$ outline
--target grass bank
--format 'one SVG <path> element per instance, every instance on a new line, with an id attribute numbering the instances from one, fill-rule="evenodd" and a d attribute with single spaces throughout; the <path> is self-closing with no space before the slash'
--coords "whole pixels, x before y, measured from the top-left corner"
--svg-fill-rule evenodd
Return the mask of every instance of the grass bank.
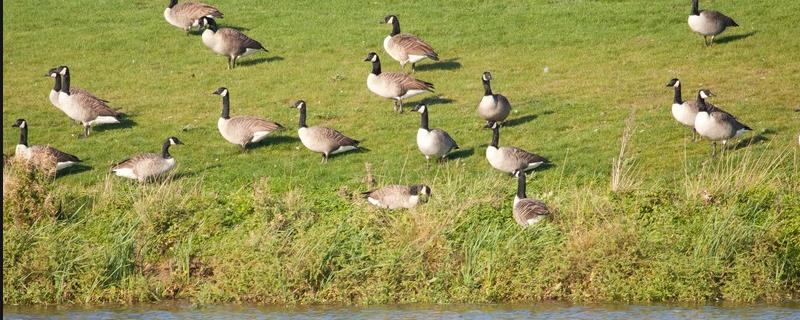
<path id="1" fill-rule="evenodd" d="M 800 274 L 800 156 L 796 147 L 800 41 L 786 23 L 800 7 L 796 1 L 707 1 L 703 4 L 733 16 L 742 27 L 728 31 L 718 45 L 707 49 L 685 24 L 689 1 L 636 1 L 539 1 L 514 3 L 456 2 L 386 4 L 353 1 L 267 2 L 215 1 L 225 14 L 223 25 L 242 26 L 272 52 L 243 59 L 243 67 L 225 71 L 225 60 L 208 52 L 197 36 L 187 36 L 162 20 L 163 4 L 138 1 L 4 2 L 3 149 L 10 154 L 19 135 L 10 126 L 17 117 L 29 119 L 31 143 L 47 143 L 84 158 L 86 167 L 53 179 L 18 164 L 4 166 L 3 237 L 3 303 L 131 302 L 185 297 L 200 302 L 485 302 L 554 299 L 584 301 L 780 301 L 797 297 Z M 420 63 L 416 76 L 436 84 L 437 94 L 425 97 L 431 104 L 431 124 L 448 130 L 464 149 L 458 159 L 428 168 L 414 145 L 418 114 L 393 115 L 390 102 L 375 97 L 364 87 L 369 65 L 361 61 L 368 51 L 379 51 L 389 26 L 377 24 L 386 13 L 398 13 L 404 30 L 422 36 L 438 49 L 443 63 Z M 555 209 L 554 221 L 522 232 L 510 219 L 515 180 L 490 170 L 482 154 L 492 135 L 482 128 L 473 110 L 482 93 L 480 74 L 492 70 L 495 90 L 508 96 L 516 108 L 500 141 L 548 156 L 555 164 L 530 177 L 530 194 L 546 201 Z M 708 144 L 689 142 L 690 132 L 676 124 L 669 114 L 672 92 L 664 84 L 676 75 L 683 81 L 685 96 L 703 86 L 720 95 L 714 101 L 757 130 L 718 159 L 708 159 Z M 132 125 L 97 130 L 88 140 L 75 139 L 81 130 L 50 105 L 46 97 L 52 83 L 43 73 L 60 63 L 71 66 L 74 85 L 88 89 L 130 114 Z M 215 129 L 221 101 L 210 93 L 221 85 L 231 89 L 233 114 L 263 115 L 290 127 L 262 146 L 244 153 L 221 139 Z M 297 112 L 286 107 L 297 98 L 309 102 L 309 122 L 334 127 L 362 141 L 372 151 L 335 157 L 324 166 L 295 139 Z M 187 143 L 171 151 L 180 165 L 168 182 L 141 186 L 107 175 L 108 164 L 139 152 L 156 151 L 165 137 L 175 135 Z M 434 198 L 414 211 L 390 213 L 372 209 L 353 197 L 365 188 L 366 162 L 378 184 L 423 182 L 433 186 Z M 384 56 L 385 71 L 400 68 Z"/>

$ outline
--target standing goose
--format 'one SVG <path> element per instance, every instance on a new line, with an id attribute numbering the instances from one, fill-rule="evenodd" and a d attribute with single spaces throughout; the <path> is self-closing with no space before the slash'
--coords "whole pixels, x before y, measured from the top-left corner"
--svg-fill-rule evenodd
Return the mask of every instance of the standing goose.
<path id="1" fill-rule="evenodd" d="M 727 27 L 738 27 L 738 24 L 731 18 L 717 11 L 709 10 L 699 10 L 699 0 L 692 0 L 692 10 L 690 15 L 688 18 L 688 23 L 691 30 L 703 36 L 704 38 L 704 44 L 707 46 L 713 44 L 715 37 L 719 34 L 726 30 Z M 711 36 L 711 42 L 708 41 L 708 36 Z"/>
<path id="2" fill-rule="evenodd" d="M 62 84 L 58 99 L 58 103 L 62 111 L 70 118 L 81 123 L 85 129 L 81 137 L 85 138 L 89 136 L 90 128 L 95 125 L 120 123 L 121 118 L 123 114 L 109 107 L 106 100 L 101 99 L 84 90 L 75 88 L 74 91 L 70 85 L 70 69 L 66 66 L 59 66 L 58 71 L 62 78 Z"/>
<path id="3" fill-rule="evenodd" d="M 681 87 L 681 83 L 678 78 L 673 78 L 667 85 L 667 87 L 674 87 L 674 98 L 671 110 L 673 117 L 680 123 L 693 129 L 693 141 L 695 136 L 694 124 L 696 116 L 699 110 L 699 107 L 697 101 L 684 101 L 682 98 Z"/>
<path id="4" fill-rule="evenodd" d="M 440 129 L 430 129 L 428 121 L 428 112 L 426 104 L 419 104 L 412 110 L 421 113 L 421 123 L 417 133 L 416 140 L 419 149 L 428 161 L 432 157 L 439 159 L 443 159 L 450 151 L 459 149 L 458 145 L 448 133 Z"/>
<path id="5" fill-rule="evenodd" d="M 140 154 L 122 161 L 112 166 L 111 171 L 115 174 L 122 177 L 133 179 L 143 182 L 147 180 L 161 175 L 173 169 L 176 164 L 176 160 L 170 155 L 169 151 L 170 145 L 183 144 L 177 137 L 168 137 L 163 144 L 161 154 L 151 153 Z"/>
<path id="6" fill-rule="evenodd" d="M 517 193 L 514 199 L 513 214 L 515 221 L 524 228 L 533 225 L 550 216 L 550 211 L 546 204 L 540 200 L 529 198 L 526 195 L 526 176 L 524 171 L 517 171 L 513 174 L 518 177 L 518 186 Z"/>
<path id="7" fill-rule="evenodd" d="M 207 4 L 191 2 L 186 2 L 178 4 L 178 0 L 170 0 L 169 6 L 164 11 L 164 17 L 169 24 L 182 29 L 188 33 L 192 27 L 198 27 L 200 23 L 200 19 L 204 17 L 213 18 L 223 18 L 223 14 L 215 7 Z"/>
<path id="8" fill-rule="evenodd" d="M 357 149 L 365 149 L 359 146 L 360 142 L 344 135 L 338 131 L 330 128 L 317 126 L 309 127 L 306 124 L 306 103 L 302 99 L 294 103 L 293 107 L 299 109 L 300 114 L 299 119 L 299 125 L 298 134 L 301 141 L 304 146 L 314 152 L 322 153 L 322 163 L 326 163 L 330 155 L 336 154 Z"/>
<path id="9" fill-rule="evenodd" d="M 384 18 L 385 23 L 392 25 L 392 33 L 385 38 L 383 43 L 385 51 L 394 59 L 400 62 L 401 70 L 409 61 L 412 65 L 412 72 L 415 71 L 415 63 L 423 59 L 428 58 L 435 61 L 439 61 L 438 55 L 430 45 L 421 39 L 411 34 L 400 33 L 400 27 L 398 18 L 394 15 L 389 15 Z"/>
<path id="10" fill-rule="evenodd" d="M 261 43 L 248 37 L 241 32 L 237 30 L 229 28 L 219 28 L 213 18 L 206 17 L 202 17 L 201 20 L 206 29 L 202 34 L 202 41 L 209 49 L 218 54 L 228 57 L 228 69 L 235 68 L 237 60 L 241 57 L 260 51 L 268 51 Z"/>
<path id="11" fill-rule="evenodd" d="M 256 143 L 266 138 L 271 133 L 284 127 L 278 123 L 250 116 L 239 116 L 232 118 L 230 116 L 230 94 L 228 89 L 224 87 L 219 87 L 213 94 L 222 95 L 222 112 L 218 122 L 218 129 L 220 133 L 228 142 L 239 145 L 244 151 L 248 143 Z"/>
<path id="12" fill-rule="evenodd" d="M 61 75 L 59 72 L 59 68 L 51 68 L 45 76 L 54 78 L 54 85 L 49 94 L 49 99 L 51 103 L 58 109 L 63 111 L 61 106 L 59 102 L 59 97 L 62 85 L 62 80 Z M 69 88 L 70 94 L 82 94 L 89 95 L 107 104 L 109 101 L 97 98 L 92 95 L 84 90 L 76 87 Z"/>
<path id="13" fill-rule="evenodd" d="M 362 193 L 363 197 L 371 204 L 378 207 L 392 210 L 401 208 L 410 209 L 417 206 L 420 202 L 420 198 L 424 195 L 430 198 L 431 190 L 427 185 L 418 184 L 409 186 L 401 185 L 392 185 Z"/>
<path id="14" fill-rule="evenodd" d="M 15 123 L 12 126 L 20 129 L 20 139 L 15 150 L 15 155 L 23 158 L 29 160 L 39 156 L 50 157 L 56 161 L 54 163 L 56 171 L 72 166 L 81 161 L 78 157 L 61 151 L 49 146 L 42 146 L 40 145 L 28 146 L 28 125 L 26 119 L 17 119 Z"/>
<path id="15" fill-rule="evenodd" d="M 706 103 L 704 100 L 715 95 L 709 90 L 703 89 L 698 92 L 697 102 L 699 109 L 695 121 L 695 129 L 700 136 L 712 141 L 712 157 L 716 152 L 716 142 L 722 140 L 724 147 L 728 140 L 753 129 L 741 123 L 732 115 L 712 105 Z"/>
<path id="16" fill-rule="evenodd" d="M 502 122 L 507 118 L 511 110 L 511 105 L 508 99 L 504 96 L 500 94 L 493 94 L 490 83 L 492 79 L 491 73 L 487 71 L 483 73 L 482 79 L 484 88 L 484 95 L 480 101 L 477 109 L 478 115 L 490 124 L 494 122 Z"/>
<path id="17" fill-rule="evenodd" d="M 376 53 L 372 52 L 363 61 L 372 61 L 372 70 L 367 79 L 367 86 L 370 91 L 382 97 L 395 100 L 395 111 L 402 113 L 402 100 L 425 92 L 426 91 L 433 92 L 434 86 L 432 83 L 418 80 L 404 73 L 391 72 L 383 73 L 381 71 L 380 59 Z"/>
<path id="18" fill-rule="evenodd" d="M 507 173 L 512 174 L 516 171 L 520 170 L 525 171 L 533 169 L 547 162 L 546 158 L 515 147 L 499 147 L 499 135 L 500 127 L 499 123 L 495 122 L 489 125 L 493 132 L 491 144 L 486 148 L 486 157 L 491 166 L 496 169 Z"/>

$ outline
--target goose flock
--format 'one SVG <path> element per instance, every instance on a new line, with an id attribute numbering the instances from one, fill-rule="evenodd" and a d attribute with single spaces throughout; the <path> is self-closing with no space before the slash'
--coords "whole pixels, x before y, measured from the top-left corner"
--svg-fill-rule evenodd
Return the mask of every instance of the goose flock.
<path id="1" fill-rule="evenodd" d="M 500 146 L 500 129 L 510 114 L 512 107 L 508 97 L 493 92 L 491 82 L 493 78 L 491 72 L 484 72 L 481 76 L 484 92 L 477 105 L 477 115 L 492 132 L 491 142 L 486 148 L 485 157 L 492 168 L 517 178 L 518 188 L 513 201 L 513 218 L 521 227 L 528 227 L 552 215 L 546 203 L 526 196 L 526 172 L 548 163 L 546 157 L 512 146 Z M 216 20 L 223 18 L 223 13 L 215 7 L 207 4 L 171 0 L 163 12 L 167 23 L 188 32 L 195 28 L 202 30 L 200 41 L 214 53 L 228 58 L 228 69 L 235 68 L 239 58 L 255 53 L 268 51 L 262 44 L 238 30 L 218 26 Z M 721 141 L 723 146 L 731 139 L 751 130 L 734 116 L 706 101 L 714 96 L 709 89 L 700 89 L 695 100 L 683 101 L 680 79 L 674 78 L 666 86 L 674 88 L 674 98 L 671 111 L 674 118 L 682 125 L 692 129 L 692 133 L 711 141 L 712 155 L 716 154 L 716 144 Z M 49 98 L 52 105 L 83 127 L 81 138 L 87 138 L 93 126 L 121 123 L 127 115 L 109 106 L 110 102 L 87 91 L 71 85 L 71 71 L 66 65 L 49 69 L 47 75 L 55 80 Z M 285 126 L 271 120 L 253 116 L 231 116 L 230 88 L 221 87 L 212 92 L 222 98 L 222 108 L 217 127 L 222 138 L 244 150 L 250 145 L 260 142 Z M 434 90 L 434 85 L 404 72 L 382 72 L 380 56 L 371 51 L 363 61 L 373 64 L 366 82 L 369 91 L 382 98 L 393 100 L 395 112 L 403 112 L 403 102 L 412 97 Z M 307 103 L 299 99 L 289 107 L 298 109 L 299 117 L 297 135 L 305 149 L 321 154 L 323 164 L 328 162 L 330 156 L 355 150 L 366 150 L 360 142 L 332 128 L 307 125 Z M 425 59 L 439 62 L 439 55 L 429 43 L 416 36 L 401 32 L 398 15 L 388 15 L 382 21 L 393 28 L 382 42 L 387 55 L 398 62 L 402 71 L 410 62 L 412 74 L 416 72 L 416 64 Z M 172 136 L 164 139 L 160 153 L 146 153 L 133 156 L 112 165 L 111 172 L 118 176 L 144 182 L 164 175 L 176 166 L 176 161 L 169 152 L 171 146 L 184 144 L 176 137 Z M 420 124 L 416 137 L 416 143 L 421 154 L 428 160 L 444 161 L 451 152 L 459 149 L 458 143 L 446 130 L 429 127 L 430 110 L 426 104 L 418 104 L 412 110 L 420 114 Z M 391 185 L 362 193 L 368 203 L 381 208 L 391 209 L 412 208 L 423 202 L 432 194 L 431 188 L 423 184 L 408 185 Z M 704 37 L 705 46 L 713 45 L 715 37 L 730 27 L 739 26 L 730 17 L 716 11 L 699 10 L 698 0 L 692 0 L 692 7 L 688 22 L 690 29 Z M 17 155 L 27 160 L 41 154 L 53 158 L 52 166 L 57 171 L 82 162 L 78 157 L 48 146 L 28 145 L 29 123 L 24 119 L 18 119 L 13 126 L 20 129 L 20 138 L 15 150 Z"/>

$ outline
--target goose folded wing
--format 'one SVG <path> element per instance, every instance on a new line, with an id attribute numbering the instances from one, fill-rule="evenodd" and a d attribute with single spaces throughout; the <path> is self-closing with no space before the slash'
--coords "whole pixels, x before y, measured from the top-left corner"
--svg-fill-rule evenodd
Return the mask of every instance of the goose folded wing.
<path id="1" fill-rule="evenodd" d="M 400 34 L 393 37 L 396 44 L 405 50 L 407 54 L 411 55 L 415 55 L 426 56 L 433 60 L 438 61 L 439 59 L 437 54 L 431 46 L 427 43 L 421 39 L 413 35 L 407 34 Z"/>
<path id="2" fill-rule="evenodd" d="M 240 117 L 232 118 L 230 121 L 230 125 L 241 128 L 249 132 L 259 132 L 264 131 L 271 132 L 283 128 L 283 126 L 275 122 L 274 122 L 259 118 L 247 116 L 242 116 Z"/>
<path id="3" fill-rule="evenodd" d="M 390 82 L 396 83 L 403 89 L 407 91 L 410 90 L 422 90 L 433 91 L 434 87 L 432 83 L 427 82 L 416 79 L 404 73 L 391 72 L 387 72 L 380 75 L 385 79 Z"/>
<path id="4" fill-rule="evenodd" d="M 533 219 L 538 216 L 546 215 L 550 214 L 549 208 L 541 201 L 533 199 L 522 199 L 516 206 L 517 211 L 519 217 L 527 221 L 528 220 Z"/>
<path id="5" fill-rule="evenodd" d="M 70 94 L 73 95 L 87 95 L 93 98 L 101 101 L 105 103 L 109 103 L 109 101 L 98 97 L 83 89 L 75 87 L 71 87 L 70 90 Z"/>
<path id="6" fill-rule="evenodd" d="M 56 162 L 79 162 L 81 161 L 78 157 L 61 151 L 52 147 L 48 146 L 35 146 L 32 148 L 34 152 L 41 152 L 56 159 Z"/>
<path id="7" fill-rule="evenodd" d="M 431 131 L 439 135 L 444 142 L 450 145 L 454 149 L 459 149 L 459 147 L 457 143 L 447 132 L 440 129 L 434 129 Z"/>
<path id="8" fill-rule="evenodd" d="M 230 39 L 239 44 L 244 48 L 255 49 L 265 49 L 261 43 L 247 36 L 241 32 L 235 29 L 229 28 L 221 28 L 216 32 L 224 38 Z"/>
<path id="9" fill-rule="evenodd" d="M 718 119 L 723 122 L 730 123 L 731 123 L 734 129 L 734 130 L 738 131 L 743 129 L 748 130 L 752 130 L 750 127 L 740 122 L 732 115 L 728 113 L 723 112 L 719 114 Z"/>
<path id="10" fill-rule="evenodd" d="M 328 140 L 331 141 L 334 145 L 339 147 L 344 146 L 357 146 L 360 142 L 346 136 L 340 132 L 336 130 L 329 128 L 323 127 L 319 127 L 319 133 Z"/>
<path id="11" fill-rule="evenodd" d="M 111 108 L 102 100 L 90 94 L 78 94 L 73 96 L 81 106 L 89 108 L 99 116 L 104 116 L 117 117 L 121 116 L 121 113 Z"/>
<path id="12" fill-rule="evenodd" d="M 142 154 L 134 156 L 130 158 L 125 159 L 117 163 L 112 166 L 112 170 L 125 169 L 134 169 L 138 165 L 145 162 L 151 161 L 160 157 L 159 155 L 152 153 L 145 153 L 147 154 Z"/>
<path id="13" fill-rule="evenodd" d="M 518 148 L 512 147 L 508 147 L 508 152 L 511 157 L 523 160 L 527 163 L 547 162 L 547 159 L 543 157 L 538 155 Z"/>
<path id="14" fill-rule="evenodd" d="M 718 11 L 709 10 L 705 10 L 704 9 L 703 14 L 706 18 L 717 21 L 722 21 L 727 26 L 738 26 L 735 21 L 731 18 Z"/>
<path id="15" fill-rule="evenodd" d="M 195 20 L 199 19 L 203 17 L 221 18 L 223 15 L 218 9 L 210 5 L 205 4 L 201 3 L 186 2 L 177 5 L 173 8 L 173 12 L 177 15 L 179 15 Z"/>
<path id="16" fill-rule="evenodd" d="M 399 196 L 410 196 L 410 191 L 408 187 L 399 185 L 393 185 L 373 190 L 363 193 L 364 197 L 369 197 L 380 201 L 384 201 L 390 197 Z"/>

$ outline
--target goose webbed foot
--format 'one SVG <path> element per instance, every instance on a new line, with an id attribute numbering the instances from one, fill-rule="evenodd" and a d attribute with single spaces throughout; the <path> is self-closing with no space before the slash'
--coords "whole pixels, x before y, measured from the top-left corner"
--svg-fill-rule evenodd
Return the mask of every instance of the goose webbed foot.
<path id="1" fill-rule="evenodd" d="M 328 155 L 323 153 L 322 155 L 321 164 L 324 164 L 328 162 Z"/>

